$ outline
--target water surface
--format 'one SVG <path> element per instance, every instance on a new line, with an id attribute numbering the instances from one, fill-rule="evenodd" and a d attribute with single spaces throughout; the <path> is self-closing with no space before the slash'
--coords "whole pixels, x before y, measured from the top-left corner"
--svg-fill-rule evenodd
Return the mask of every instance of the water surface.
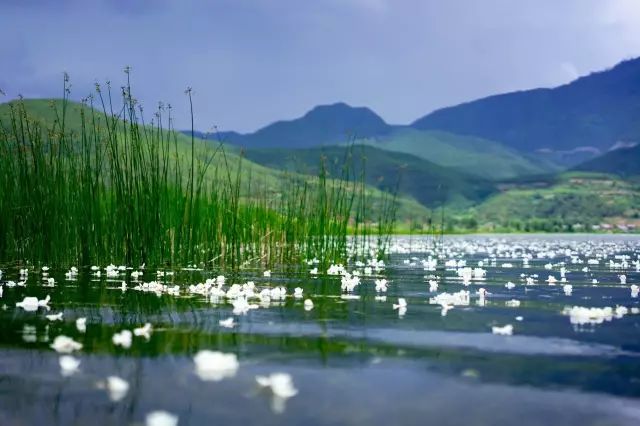
<path id="1" fill-rule="evenodd" d="M 180 287 L 177 294 L 136 291 L 130 268 L 116 277 L 94 276 L 90 268 L 81 268 L 76 279 L 66 279 L 67 269 L 54 266 L 44 275 L 41 266 L 30 266 L 26 286 L 18 285 L 20 265 L 3 266 L 0 326 L 0 425 L 144 424 L 147 413 L 161 409 L 177 416 L 180 425 L 233 424 L 492 424 L 632 425 L 640 423 L 640 304 L 630 287 L 640 284 L 640 238 L 633 236 L 471 236 L 445 238 L 442 246 L 427 238 L 395 238 L 386 267 L 367 276 L 364 266 L 347 265 L 348 272 L 361 271 L 361 283 L 350 293 L 342 291 L 340 276 L 310 275 L 307 267 L 295 274 L 274 269 L 271 277 L 264 277 L 261 270 L 246 270 L 235 276 L 228 275 L 224 288 L 254 280 L 257 292 L 264 288 L 287 287 L 287 296 L 283 301 L 249 299 L 260 307 L 235 316 L 230 301 L 189 293 L 188 286 L 220 275 L 220 271 L 175 271 L 174 275 L 158 278 L 155 270 L 146 269 L 138 282 L 157 280 Z M 236 354 L 239 369 L 220 381 L 204 381 L 196 372 L 193 355 L 204 349 Z M 289 373 L 298 394 L 277 404 L 272 394 L 258 387 L 254 377 L 279 372 Z M 84 346 L 72 354 L 81 361 L 75 374 L 62 375 L 58 353 L 50 347 L 58 335 L 69 336 Z M 613 307 L 612 317 L 579 324 L 568 313 L 571 307 Z M 134 336 L 130 349 L 114 345 L 112 335 L 147 324 L 154 326 L 149 339 Z M 470 291 L 469 302 L 445 311 L 429 300 L 438 294 Z M 108 376 L 118 376 L 130 385 L 124 397 L 115 402 L 103 385 Z M 15 305 L 29 295 L 41 299 L 50 294 L 49 310 L 27 311 Z M 450 266 L 454 260 L 486 272 L 466 283 L 459 276 L 463 265 Z M 492 326 L 513 325 L 513 336 L 492 334 Z M 374 281 L 388 279 L 387 293 L 376 293 Z M 406 313 L 392 307 L 400 298 L 407 300 Z M 76 318 L 87 317 L 86 332 L 77 329 Z M 235 327 L 225 329 L 219 321 L 233 316 Z M 45 316 L 62 312 L 62 320 L 52 321 Z M 295 287 L 303 288 L 303 298 L 293 297 Z M 305 299 L 313 300 L 313 310 L 304 309 Z M 438 290 L 430 291 L 429 280 L 438 282 Z M 482 299 L 477 292 L 483 287 L 490 293 Z M 565 284 L 572 285 L 571 295 L 565 294 Z M 42 277 L 55 279 L 53 287 Z M 546 282 L 551 274 L 558 282 Z"/>

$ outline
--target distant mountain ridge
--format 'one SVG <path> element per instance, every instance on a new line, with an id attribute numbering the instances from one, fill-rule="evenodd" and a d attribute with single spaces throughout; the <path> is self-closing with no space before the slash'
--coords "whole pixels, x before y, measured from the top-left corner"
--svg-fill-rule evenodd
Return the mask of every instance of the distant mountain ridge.
<path id="1" fill-rule="evenodd" d="M 619 142 L 640 142 L 640 58 L 622 62 L 611 69 L 590 74 L 565 85 L 549 89 L 536 89 L 496 95 L 438 110 L 415 121 L 411 126 L 419 129 L 442 130 L 454 133 L 478 136 L 493 140 L 524 152 L 533 152 L 542 150 L 566 152 L 584 147 L 593 148 L 594 152 L 604 152 Z"/>
<path id="2" fill-rule="evenodd" d="M 574 170 L 578 171 L 595 172 L 613 174 L 623 177 L 640 176 L 640 144 L 630 147 L 621 148 L 608 152 L 603 155 L 590 160 L 576 166 Z"/>
<path id="3" fill-rule="evenodd" d="M 245 134 L 234 132 L 222 132 L 220 136 L 222 140 L 226 140 L 230 143 L 248 148 L 306 148 L 330 143 L 335 144 L 347 141 L 355 137 L 367 137 L 384 135 L 390 132 L 393 127 L 388 124 L 378 115 L 370 109 L 365 107 L 353 107 L 343 102 L 317 106 L 298 119 L 278 121 L 262 128 L 253 133 Z"/>

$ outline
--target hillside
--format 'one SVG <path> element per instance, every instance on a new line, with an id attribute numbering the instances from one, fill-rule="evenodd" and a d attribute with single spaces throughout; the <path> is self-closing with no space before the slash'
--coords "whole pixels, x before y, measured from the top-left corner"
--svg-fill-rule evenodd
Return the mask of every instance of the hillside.
<path id="1" fill-rule="evenodd" d="M 640 145 L 628 148 L 622 148 L 614 150 L 586 162 L 580 164 L 573 169 L 577 171 L 587 171 L 614 174 L 623 177 L 628 177 L 640 175 Z"/>
<path id="2" fill-rule="evenodd" d="M 464 136 L 446 132 L 429 130 L 425 131 L 405 127 L 396 129 L 388 135 L 377 138 L 362 139 L 358 141 L 380 148 L 414 155 L 442 166 L 449 167 L 468 174 L 472 174 L 486 179 L 495 180 L 508 179 L 520 176 L 533 175 L 550 172 L 558 170 L 557 166 L 545 161 L 528 159 L 523 155 L 496 142 L 472 136 Z"/>
<path id="3" fill-rule="evenodd" d="M 621 142 L 640 142 L 640 58 L 623 62 L 608 70 L 591 74 L 566 85 L 551 89 L 537 89 L 497 95 L 438 110 L 415 121 L 411 127 L 424 130 L 440 130 L 459 134 L 472 135 L 496 141 L 523 152 L 532 153 L 540 152 L 549 158 L 559 160 L 570 165 L 603 152 Z"/>
<path id="4" fill-rule="evenodd" d="M 435 207 L 443 204 L 465 206 L 479 202 L 495 191 L 495 187 L 489 182 L 431 162 L 409 154 L 387 151 L 365 145 L 357 145 L 352 147 L 334 146 L 294 150 L 280 149 L 248 149 L 245 156 L 252 161 L 268 167 L 317 175 L 321 158 L 325 158 L 327 166 L 333 177 L 340 177 L 345 158 L 351 156 L 350 164 L 354 175 L 359 176 L 362 170 L 363 163 L 360 159 L 364 158 L 366 182 L 382 190 L 393 190 L 399 182 L 400 193 L 410 196 L 426 206 Z"/>
<path id="5" fill-rule="evenodd" d="M 233 147 L 224 146 L 225 155 L 216 155 L 207 175 L 207 179 L 219 179 L 222 174 L 219 172 L 228 166 L 233 175 L 239 168 L 243 176 L 243 181 L 247 183 L 252 182 L 253 187 L 259 186 L 276 194 L 280 191 L 286 190 L 288 180 L 283 175 L 281 171 L 265 167 L 240 156 L 238 150 Z M 22 101 L 30 118 L 50 126 L 61 116 L 63 102 L 59 99 L 26 99 Z M 90 107 L 80 103 L 68 101 L 65 117 L 65 132 L 79 134 L 82 124 L 82 114 L 89 118 L 93 112 Z M 409 217 L 429 217 L 430 211 L 412 198 L 400 196 L 398 200 L 398 220 L 404 220 Z M 181 133 L 175 132 L 177 155 L 187 159 L 191 149 L 191 138 Z M 9 126 L 10 106 L 15 101 L 0 104 L 0 124 L 5 127 Z M 384 194 L 380 190 L 368 186 L 369 197 L 374 200 L 383 198 Z M 196 138 L 195 143 L 202 148 L 208 147 L 216 141 L 207 141 Z M 96 111 L 96 118 L 104 126 L 104 117 L 101 113 Z M 148 126 L 146 130 L 152 130 Z"/>
<path id="6" fill-rule="evenodd" d="M 609 175 L 589 173 L 567 173 L 529 186 L 515 187 L 496 194 L 469 212 L 479 224 L 487 229 L 506 229 L 520 231 L 589 231 L 591 227 L 602 223 L 617 224 L 640 224 L 640 188 L 638 184 Z"/>

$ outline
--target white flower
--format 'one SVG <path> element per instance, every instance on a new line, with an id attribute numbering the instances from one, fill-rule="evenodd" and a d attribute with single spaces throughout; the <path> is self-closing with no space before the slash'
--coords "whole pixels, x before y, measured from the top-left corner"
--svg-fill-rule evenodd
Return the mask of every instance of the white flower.
<path id="1" fill-rule="evenodd" d="M 87 332 L 86 331 L 86 321 L 87 321 L 86 317 L 80 317 L 82 318 L 77 318 L 75 323 L 76 325 L 77 330 L 81 333 Z"/>
<path id="2" fill-rule="evenodd" d="M 80 360 L 72 356 L 68 355 L 64 355 L 59 358 L 59 362 L 61 370 L 61 374 L 64 376 L 69 376 L 77 372 L 80 364 Z"/>
<path id="3" fill-rule="evenodd" d="M 502 335 L 509 336 L 513 334 L 513 326 L 509 324 L 502 327 L 497 326 L 493 326 L 492 329 L 492 333 L 498 335 Z"/>
<path id="4" fill-rule="evenodd" d="M 222 320 L 219 321 L 219 325 L 222 327 L 229 328 L 233 328 L 235 324 L 234 323 L 234 319 L 233 317 L 229 317 L 228 319 Z"/>
<path id="5" fill-rule="evenodd" d="M 296 287 L 294 290 L 294 297 L 297 298 L 302 298 L 303 296 L 303 289 L 299 287 Z"/>
<path id="6" fill-rule="evenodd" d="M 150 413 L 146 415 L 145 426 L 178 426 L 178 416 L 177 416 L 165 411 L 155 411 Z"/>
<path id="7" fill-rule="evenodd" d="M 40 307 L 44 307 L 48 309 L 48 303 L 50 300 L 49 294 L 44 300 L 38 300 L 37 297 L 25 297 L 22 302 L 16 303 L 16 307 L 20 307 L 26 311 L 36 311 Z"/>
<path id="8" fill-rule="evenodd" d="M 267 270 L 263 272 L 263 276 L 266 277 L 271 277 L 271 271 L 269 270 Z"/>
<path id="9" fill-rule="evenodd" d="M 202 350 L 196 354 L 194 358 L 196 373 L 202 381 L 219 381 L 225 378 L 229 378 L 235 376 L 239 365 L 236 354 L 230 353 L 226 354 L 218 351 Z"/>
<path id="10" fill-rule="evenodd" d="M 123 330 L 119 333 L 115 333 L 112 337 L 112 341 L 114 345 L 121 346 L 125 349 L 130 348 L 132 343 L 132 332 L 129 330 Z"/>
<path id="11" fill-rule="evenodd" d="M 310 299 L 306 299 L 304 302 L 304 307 L 305 311 L 309 311 L 313 309 L 314 305 L 312 300 Z"/>
<path id="12" fill-rule="evenodd" d="M 519 307 L 521 303 L 519 300 L 515 299 L 511 299 L 511 300 L 505 302 L 505 306 L 510 307 Z"/>
<path id="13" fill-rule="evenodd" d="M 376 280 L 375 281 L 375 291 L 379 293 L 380 292 L 386 292 L 388 287 L 388 283 L 386 279 L 378 279 Z"/>
<path id="14" fill-rule="evenodd" d="M 60 335 L 55 338 L 53 344 L 50 346 L 59 353 L 70 353 L 74 351 L 82 349 L 83 345 L 75 341 L 71 338 L 63 335 Z"/>
<path id="15" fill-rule="evenodd" d="M 112 402 L 116 402 L 124 398 L 128 392 L 129 388 L 129 383 L 125 380 L 119 377 L 115 376 L 109 376 L 106 381 L 106 388 L 109 393 L 109 396 Z"/>
<path id="16" fill-rule="evenodd" d="M 274 373 L 268 376 L 256 376 L 256 381 L 258 385 L 264 388 L 268 388 L 272 393 L 272 410 L 277 413 L 282 413 L 285 408 L 285 403 L 287 399 L 297 395 L 298 391 L 294 386 L 291 376 L 286 373 Z"/>
<path id="17" fill-rule="evenodd" d="M 563 291 L 565 295 L 570 296 L 572 293 L 572 285 L 568 284 L 564 284 L 566 285 L 563 285 Z"/>
<path id="18" fill-rule="evenodd" d="M 63 316 L 63 313 L 61 312 L 57 314 L 46 315 L 46 318 L 50 321 L 61 321 Z"/>
<path id="19" fill-rule="evenodd" d="M 405 308 L 407 307 L 407 303 L 405 298 L 399 298 L 397 304 L 393 304 L 393 309 Z"/>
<path id="20" fill-rule="evenodd" d="M 152 325 L 150 323 L 146 323 L 144 326 L 137 328 L 136 327 L 133 331 L 134 336 L 143 337 L 147 340 L 151 339 L 150 338 L 151 333 L 152 329 Z"/>

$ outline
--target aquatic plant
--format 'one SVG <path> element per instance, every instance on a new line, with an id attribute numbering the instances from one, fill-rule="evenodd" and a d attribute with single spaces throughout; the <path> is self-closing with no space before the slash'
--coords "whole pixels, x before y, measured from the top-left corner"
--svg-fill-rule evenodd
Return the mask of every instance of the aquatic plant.
<path id="1" fill-rule="evenodd" d="M 109 82 L 104 87 L 96 83 L 95 93 L 84 99 L 81 107 L 70 101 L 70 81 L 65 75 L 62 101 L 51 103 L 49 114 L 53 119 L 43 121 L 31 116 L 25 99 L 9 103 L 9 116 L 0 116 L 0 232 L 0 259 L 7 261 L 38 261 L 89 266 L 107 260 L 124 264 L 189 265 L 236 268 L 251 262 L 267 265 L 290 263 L 318 257 L 324 263 L 346 259 L 350 234 L 356 235 L 357 247 L 367 250 L 374 225 L 381 252 L 393 222 L 394 195 L 379 201 L 379 219 L 367 215 L 368 193 L 363 178 L 353 177 L 347 161 L 342 176 L 329 178 L 325 167 L 321 167 L 318 176 L 283 173 L 276 178 L 255 180 L 252 176 L 259 173 L 258 166 L 243 160 L 241 155 L 227 151 L 222 143 L 195 138 L 193 127 L 192 90 L 187 90 L 192 126 L 190 138 L 173 130 L 172 106 L 160 104 L 149 122 L 145 120 L 142 107 L 132 93 L 129 69 L 125 69 L 127 82 L 116 95 Z"/>

